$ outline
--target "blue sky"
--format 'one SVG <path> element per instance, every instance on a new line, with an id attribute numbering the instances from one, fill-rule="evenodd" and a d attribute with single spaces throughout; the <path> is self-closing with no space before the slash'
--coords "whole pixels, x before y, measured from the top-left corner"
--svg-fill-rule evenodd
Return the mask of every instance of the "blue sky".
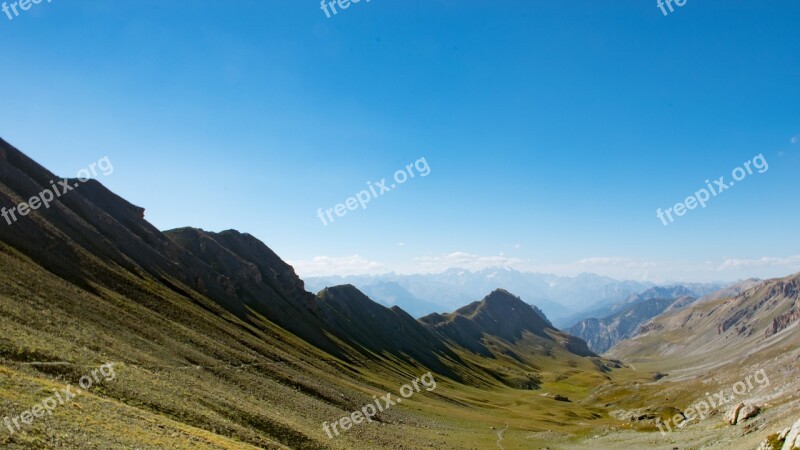
<path id="1" fill-rule="evenodd" d="M 233 228 L 256 235 L 305 275 L 375 272 L 432 272 L 456 265 L 473 269 L 495 265 L 570 275 L 585 271 L 642 280 L 723 280 L 784 275 L 800 270 L 800 250 L 797 237 L 800 152 L 800 2 L 690 1 L 665 17 L 653 1 L 418 1 L 364 0 L 328 19 L 316 1 L 56 1 L 35 5 L 12 20 L 0 13 L 0 37 L 2 41 L 0 135 L 56 173 L 67 176 L 107 155 L 116 171 L 100 181 L 147 211 L 147 219 L 163 230 L 188 225 L 216 231 Z M 717 179 L 761 153 L 770 169 L 753 175 L 666 227 L 656 216 L 657 208 L 669 208 L 705 186 L 704 179 Z M 424 156 L 432 170 L 324 227 L 317 214 Z"/>

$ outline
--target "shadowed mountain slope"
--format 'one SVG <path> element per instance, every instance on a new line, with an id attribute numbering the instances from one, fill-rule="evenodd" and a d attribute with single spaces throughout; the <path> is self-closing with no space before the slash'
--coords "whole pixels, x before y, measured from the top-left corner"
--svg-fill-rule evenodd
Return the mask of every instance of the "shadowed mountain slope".
<path id="1" fill-rule="evenodd" d="M 337 350 L 326 348 L 323 332 L 365 356 L 372 358 L 388 355 L 412 361 L 458 380 L 457 374 L 445 366 L 440 358 L 449 359 L 451 363 L 460 364 L 456 355 L 419 323 L 399 308 L 390 309 L 374 302 L 352 286 L 341 286 L 326 289 L 316 296 L 304 290 L 304 284 L 289 265 L 284 262 L 265 245 L 254 237 L 231 230 L 220 233 L 207 232 L 190 228 L 166 231 L 166 235 L 221 274 L 227 290 L 243 300 L 248 307 L 295 334 L 326 350 Z"/>
<path id="2" fill-rule="evenodd" d="M 76 382 L 91 369 L 114 362 L 118 377 L 76 400 L 75 408 L 66 408 L 17 435 L 0 435 L 1 448 L 100 448 L 170 448 L 241 448 L 296 449 L 357 448 L 367 441 L 372 448 L 397 448 L 398 441 L 411 448 L 482 448 L 494 444 L 494 435 L 482 435 L 498 410 L 485 405 L 513 405 L 503 414 L 519 426 L 526 426 L 544 403 L 548 413 L 534 416 L 536 421 L 566 423 L 572 416 L 606 423 L 594 405 L 568 405 L 532 394 L 521 398 L 518 389 L 543 389 L 578 399 L 611 377 L 611 364 L 590 354 L 583 342 L 555 330 L 531 307 L 504 291 L 443 318 L 441 328 L 413 318 L 400 309 L 382 307 L 351 286 L 334 286 L 315 295 L 307 292 L 292 268 L 255 237 L 234 231 L 214 233 L 187 227 L 162 233 L 144 219 L 144 210 L 115 195 L 97 181 L 89 181 L 10 225 L 0 225 L 0 409 L 14 415 L 41 401 L 41 393 Z M 376 424 L 330 441 L 320 425 L 342 417 L 428 371 L 434 371 L 440 386 L 376 417 Z M 10 208 L 49 188 L 57 177 L 0 139 L 0 206 Z M 451 326 L 456 336 L 462 321 L 469 335 L 462 340 L 447 337 Z M 487 351 L 485 358 L 458 343 Z M 87 417 L 103 426 L 86 426 Z"/>
<path id="3" fill-rule="evenodd" d="M 353 286 L 347 285 L 328 288 L 319 293 L 318 297 L 325 307 L 320 310 L 327 323 L 340 333 L 346 333 L 348 338 L 376 355 L 389 354 L 400 360 L 412 359 L 419 362 L 422 366 L 430 368 L 455 380 L 462 381 L 461 376 L 445 365 L 444 360 L 450 365 L 463 365 L 463 361 L 435 335 L 399 307 L 387 308 L 374 302 Z"/>
<path id="4" fill-rule="evenodd" d="M 426 301 L 416 297 L 406 289 L 396 282 L 386 281 L 381 281 L 374 283 L 356 287 L 372 299 L 381 303 L 389 307 L 398 306 L 414 317 L 421 317 L 442 310 L 441 306 Z"/>
<path id="5" fill-rule="evenodd" d="M 476 353 L 488 356 L 491 352 L 483 341 L 485 337 L 492 337 L 514 344 L 528 337 L 533 337 L 543 343 L 554 343 L 579 356 L 595 356 L 582 341 L 557 330 L 531 306 L 512 294 L 502 289 L 497 289 L 481 301 L 475 302 L 449 314 L 433 314 L 421 319 L 447 339 Z"/>

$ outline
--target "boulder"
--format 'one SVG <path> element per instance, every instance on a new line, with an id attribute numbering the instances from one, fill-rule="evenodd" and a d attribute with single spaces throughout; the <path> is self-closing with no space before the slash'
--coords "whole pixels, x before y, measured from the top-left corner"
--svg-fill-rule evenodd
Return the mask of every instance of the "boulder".
<path id="1" fill-rule="evenodd" d="M 744 403 L 739 403 L 734 406 L 725 414 L 724 419 L 729 425 L 735 425 L 737 422 L 740 410 L 744 407 Z"/>
<path id="2" fill-rule="evenodd" d="M 744 405 L 739 412 L 737 420 L 737 424 L 749 419 L 758 415 L 761 410 L 759 406 L 753 405 Z"/>
<path id="3" fill-rule="evenodd" d="M 761 408 L 755 405 L 748 405 L 744 403 L 739 403 L 734 406 L 725 414 L 724 419 L 729 425 L 735 425 L 743 422 L 748 419 L 754 417 L 760 413 Z"/>

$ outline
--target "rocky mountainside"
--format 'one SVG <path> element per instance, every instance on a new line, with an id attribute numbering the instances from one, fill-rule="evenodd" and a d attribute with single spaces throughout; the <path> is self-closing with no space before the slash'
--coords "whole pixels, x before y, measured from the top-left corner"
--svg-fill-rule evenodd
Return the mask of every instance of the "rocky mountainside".
<path id="1" fill-rule="evenodd" d="M 722 289 L 703 296 L 698 299 L 698 303 L 708 301 L 734 297 L 762 283 L 764 281 L 756 278 L 751 278 L 749 279 L 740 281 Z"/>
<path id="2" fill-rule="evenodd" d="M 713 443 L 728 448 L 757 448 L 766 435 L 775 446 L 762 444 L 761 448 L 782 448 L 790 439 L 786 437 L 798 417 L 800 396 L 800 342 L 798 304 L 800 300 L 800 273 L 788 277 L 759 282 L 733 296 L 695 302 L 687 307 L 666 312 L 643 325 L 635 337 L 619 343 L 606 354 L 623 360 L 639 370 L 659 369 L 659 380 L 651 385 L 641 386 L 632 398 L 656 395 L 664 399 L 658 403 L 659 407 L 685 412 L 687 407 L 710 397 L 708 393 L 722 392 L 724 402 L 717 401 L 715 407 L 709 407 L 712 417 L 686 428 L 679 439 L 693 439 L 694 444 L 721 430 L 730 429 L 730 433 L 719 433 Z M 755 417 L 731 427 L 731 421 L 720 423 L 719 417 L 735 417 L 736 407 Z M 752 385 L 755 375 L 763 382 L 759 385 Z"/>
<path id="3" fill-rule="evenodd" d="M 698 298 L 720 290 L 726 286 L 721 283 L 686 283 L 661 286 L 654 286 L 640 292 L 633 293 L 620 298 L 611 299 L 595 307 L 562 319 L 555 323 L 565 329 L 569 329 L 586 319 L 596 319 L 609 317 L 636 304 L 654 299 Z"/>
<path id="4" fill-rule="evenodd" d="M 35 403 L 43 390 L 78 381 L 86 370 L 111 362 L 117 367 L 117 379 L 79 403 L 22 434 L 0 435 L 0 447 L 16 449 L 49 447 L 92 448 L 97 440 L 112 448 L 181 448 L 188 438 L 202 448 L 354 448 L 367 441 L 380 448 L 392 448 L 401 440 L 417 447 L 453 445 L 431 426 L 437 422 L 483 430 L 495 411 L 482 408 L 488 395 L 501 402 L 519 389 L 546 388 L 561 395 L 581 395 L 609 377 L 615 365 L 591 354 L 582 341 L 554 330 L 540 312 L 507 293 L 496 293 L 444 320 L 442 326 L 416 320 L 400 308 L 380 306 L 351 285 L 333 286 L 313 295 L 291 267 L 254 236 L 232 230 L 216 233 L 188 227 L 161 232 L 145 220 L 145 211 L 112 193 L 97 181 L 66 180 L 77 187 L 50 204 L 0 229 L 0 408 L 17 413 Z M 377 419 L 389 427 L 364 429 L 331 443 L 319 425 L 355 411 L 376 395 L 392 390 L 429 370 L 441 383 L 436 393 L 419 398 L 439 421 L 404 408 L 383 413 Z M 11 208 L 49 188 L 57 177 L 0 139 L 0 207 Z M 570 413 L 591 417 L 590 406 L 551 405 L 550 412 L 564 421 Z M 85 420 L 82 410 L 113 418 L 89 433 L 75 426 Z M 490 445 L 493 436 L 469 435 L 479 442 Z M 471 408 L 467 418 L 453 404 Z M 463 331 L 470 339 L 452 339 Z M 539 397 L 529 397 L 524 403 L 535 404 Z M 451 319 L 468 325 L 446 325 Z"/>
<path id="5" fill-rule="evenodd" d="M 497 289 L 480 301 L 475 302 L 449 314 L 433 314 L 422 318 L 421 322 L 429 325 L 447 340 L 477 353 L 489 356 L 491 352 L 484 343 L 484 338 L 496 338 L 514 344 L 526 338 L 541 340 L 543 345 L 552 344 L 557 345 L 571 353 L 581 356 L 595 356 L 588 348 L 584 342 L 556 329 L 537 311 L 518 297 L 502 289 Z"/>
<path id="6" fill-rule="evenodd" d="M 0 447 L 16 450 L 32 448 L 196 448 L 222 449 L 489 448 L 497 445 L 499 426 L 507 425 L 502 443 L 506 448 L 538 446 L 579 448 L 651 442 L 657 433 L 649 423 L 629 420 L 630 412 L 649 408 L 647 404 L 668 402 L 670 411 L 709 389 L 706 384 L 760 364 L 783 391 L 757 398 L 760 413 L 752 423 L 774 418 L 758 436 L 735 433 L 710 424 L 705 433 L 715 439 L 734 439 L 737 445 L 786 430 L 797 391 L 798 337 L 798 277 L 768 281 L 731 298 L 688 305 L 689 299 L 676 299 L 668 311 L 643 329 L 644 334 L 617 346 L 625 362 L 595 356 L 583 340 L 555 329 L 541 311 L 502 288 L 449 314 L 432 314 L 418 321 L 399 307 L 382 306 L 351 285 L 330 286 L 312 294 L 291 267 L 254 236 L 232 230 L 216 233 L 188 227 L 162 232 L 145 221 L 145 210 L 122 199 L 94 180 L 79 185 L 46 208 L 33 211 L 0 231 L 0 410 L 13 418 L 42 401 L 42 393 L 77 385 L 81 377 L 103 364 L 113 364 L 117 376 L 21 431 L 0 434 Z M 0 140 L 0 207 L 11 208 L 48 188 L 57 177 L 5 142 Z M 374 421 L 333 439 L 322 428 L 428 372 L 438 380 L 435 390 L 420 392 L 376 416 Z"/>
<path id="7" fill-rule="evenodd" d="M 421 317 L 436 312 L 441 312 L 441 306 L 435 304 L 418 298 L 398 283 L 387 281 L 380 281 L 375 283 L 359 287 L 362 292 L 372 299 L 388 307 L 398 306 L 414 317 Z"/>
<path id="8" fill-rule="evenodd" d="M 632 358 L 645 354 L 658 354 L 680 352 L 683 358 L 693 355 L 704 358 L 714 354 L 715 359 L 732 357 L 741 354 L 744 349 L 764 349 L 787 339 L 793 339 L 796 333 L 785 334 L 786 329 L 794 328 L 798 321 L 798 306 L 800 274 L 785 278 L 765 281 L 733 297 L 699 302 L 687 308 L 662 315 L 643 325 L 639 336 L 629 341 L 621 343 L 611 354 Z"/>
<path id="9" fill-rule="evenodd" d="M 633 337 L 641 325 L 665 311 L 671 308 L 682 308 L 697 300 L 693 297 L 687 296 L 675 299 L 671 298 L 653 298 L 635 302 L 611 315 L 600 319 L 585 319 L 567 330 L 572 335 L 582 338 L 594 352 L 603 353 L 607 351 L 622 340 Z"/>

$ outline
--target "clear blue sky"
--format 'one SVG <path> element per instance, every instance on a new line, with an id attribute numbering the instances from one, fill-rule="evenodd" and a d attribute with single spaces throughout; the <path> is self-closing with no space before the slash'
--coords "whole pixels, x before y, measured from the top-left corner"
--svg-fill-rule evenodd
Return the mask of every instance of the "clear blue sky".
<path id="1" fill-rule="evenodd" d="M 161 229 L 192 225 L 213 231 L 234 228 L 255 234 L 306 275 L 376 271 L 427 272 L 455 265 L 471 268 L 498 265 L 568 274 L 589 271 L 638 280 L 723 280 L 800 272 L 798 191 L 800 114 L 800 1 L 690 0 L 665 18 L 654 1 L 432 1 L 364 0 L 328 19 L 314 0 L 206 1 L 56 1 L 35 5 L 11 20 L 0 12 L 1 68 L 0 135 L 55 172 L 67 176 L 107 155 L 116 171 L 100 181 L 147 211 L 147 219 Z M 755 174 L 666 227 L 656 217 L 657 208 L 670 208 L 713 180 L 762 152 L 769 164 L 767 173 Z M 421 157 L 430 164 L 430 176 L 415 179 L 324 227 L 317 214 Z"/>

